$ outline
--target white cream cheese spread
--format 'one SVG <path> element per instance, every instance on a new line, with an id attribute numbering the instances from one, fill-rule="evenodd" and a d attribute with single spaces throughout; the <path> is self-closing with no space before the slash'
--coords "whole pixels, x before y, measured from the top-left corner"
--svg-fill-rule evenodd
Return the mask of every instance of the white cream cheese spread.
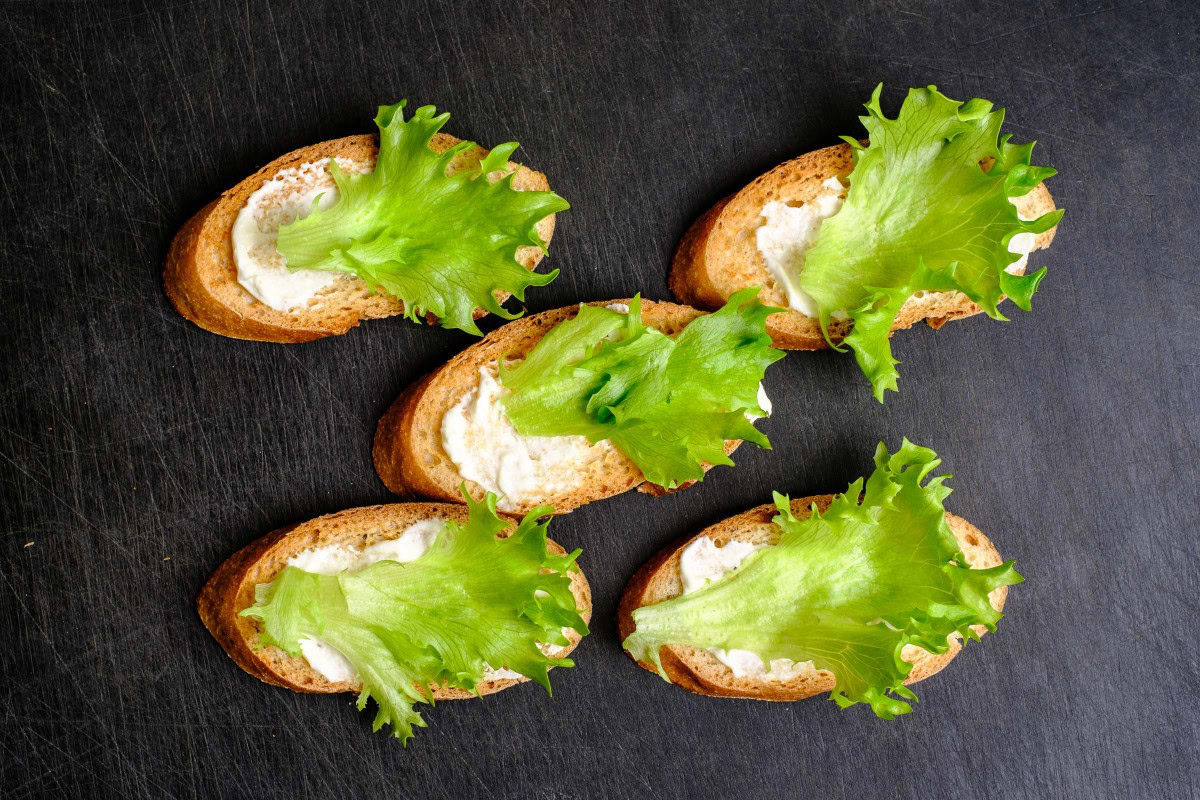
<path id="1" fill-rule="evenodd" d="M 791 308 L 811 317 L 817 317 L 818 311 L 815 301 L 797 285 L 807 251 L 815 244 L 817 232 L 822 222 L 841 210 L 847 190 L 835 176 L 821 183 L 823 191 L 810 201 L 798 206 L 778 201 L 769 201 L 760 212 L 765 221 L 756 231 L 756 245 L 766 264 L 768 271 L 785 293 Z"/>
<path id="2" fill-rule="evenodd" d="M 748 555 L 764 546 L 732 539 L 722 547 L 718 547 L 713 539 L 703 535 L 690 543 L 681 553 L 680 566 L 683 594 L 691 593 L 711 581 L 717 580 L 740 565 Z"/>
<path id="3" fill-rule="evenodd" d="M 428 549 L 445 524 L 442 519 L 429 519 L 416 522 L 409 526 L 395 539 L 380 541 L 366 547 L 349 547 L 341 545 L 329 545 L 305 550 L 288 559 L 288 565 L 313 573 L 325 575 L 334 575 L 344 571 L 356 571 L 382 560 L 409 562 L 420 558 Z"/>
<path id="4" fill-rule="evenodd" d="M 818 317 L 818 310 L 814 299 L 798 286 L 807 252 L 814 246 L 821 223 L 841 210 L 847 190 L 835 176 L 821 183 L 823 191 L 811 200 L 800 205 L 790 205 L 786 202 L 772 201 L 765 204 L 760 213 L 764 222 L 755 231 L 756 245 L 772 278 L 784 291 L 791 308 L 810 317 Z M 1009 252 L 1022 255 L 1020 259 L 1007 266 L 1005 271 L 1016 274 L 1024 270 L 1036 237 L 1031 233 L 1019 233 L 1010 240 Z M 928 303 L 943 296 L 942 292 L 921 292 L 910 298 L 909 303 Z M 834 317 L 845 317 L 844 310 L 834 312 Z M 1015 205 L 1017 198 L 1008 198 Z M 1025 221 L 1032 218 L 1020 215 Z"/>
<path id="5" fill-rule="evenodd" d="M 759 405 L 765 416 L 770 416 L 773 409 L 773 404 L 766 392 L 765 388 L 760 381 L 757 393 L 757 400 Z M 759 415 L 747 412 L 746 415 L 752 422 L 760 418 Z"/>
<path id="6" fill-rule="evenodd" d="M 710 581 L 717 580 L 739 567 L 750 554 L 766 545 L 755 544 L 733 540 L 719 548 L 711 537 L 700 536 L 685 547 L 680 556 L 680 571 L 684 594 L 695 591 Z M 769 670 L 758 655 L 750 651 L 734 649 L 725 650 L 717 648 L 710 651 L 739 678 L 749 678 L 767 681 L 787 681 L 809 672 L 816 672 L 812 661 L 796 663 L 788 659 L 771 659 Z"/>
<path id="7" fill-rule="evenodd" d="M 522 436 L 506 415 L 501 399 L 504 391 L 491 368 L 480 368 L 478 386 L 465 394 L 444 414 L 441 424 L 442 447 L 462 477 L 500 496 L 497 506 L 500 510 L 509 510 L 567 494 L 586 481 L 588 468 L 615 452 L 615 447 L 605 439 L 591 445 L 584 436 Z"/>
<path id="8" fill-rule="evenodd" d="M 325 209 L 332 205 L 339 195 L 329 170 L 330 159 L 326 158 L 281 170 L 252 194 L 237 216 L 231 232 L 233 256 L 239 283 L 256 299 L 275 310 L 284 312 L 306 306 L 310 300 L 340 277 L 342 273 L 320 270 L 289 270 L 283 256 L 276 248 L 279 227 L 311 214 L 314 201 L 319 197 L 318 208 Z M 373 169 L 374 163 L 338 158 L 336 163 L 346 173 L 366 173 Z"/>

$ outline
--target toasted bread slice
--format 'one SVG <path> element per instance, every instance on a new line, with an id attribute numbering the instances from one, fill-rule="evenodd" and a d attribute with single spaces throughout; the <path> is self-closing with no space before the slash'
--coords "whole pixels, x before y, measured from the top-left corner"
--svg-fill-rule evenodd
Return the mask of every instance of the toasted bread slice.
<path id="1" fill-rule="evenodd" d="M 577 305 L 534 314 L 502 326 L 408 388 L 396 399 L 378 423 L 373 453 L 376 470 L 387 487 L 403 497 L 418 496 L 450 501 L 461 498 L 458 487 L 465 481 L 443 447 L 441 433 L 442 416 L 461 398 L 478 385 L 480 369 L 497 363 L 500 358 L 522 359 L 552 327 L 576 315 Z M 574 489 L 503 508 L 507 513 L 523 513 L 544 502 L 554 506 L 560 515 L 579 506 L 638 487 L 650 494 L 662 495 L 668 490 L 646 482 L 636 464 L 614 448 L 605 457 L 580 472 Z M 674 303 L 642 300 L 642 316 L 646 325 L 673 336 L 704 312 Z M 471 481 L 465 482 L 472 497 L 482 498 L 487 490 Z M 628 304 L 629 300 L 596 301 L 590 305 Z M 726 452 L 732 452 L 741 442 L 731 441 L 726 443 Z"/>
<path id="2" fill-rule="evenodd" d="M 623 642 L 636 628 L 632 615 L 637 608 L 661 602 L 681 594 L 680 556 L 684 548 L 696 538 L 707 535 L 720 547 L 733 540 L 764 544 L 778 542 L 779 529 L 771 521 L 778 511 L 772 503 L 747 511 L 717 523 L 661 552 L 643 566 L 630 581 L 620 601 L 618 613 L 618 631 Z M 718 697 L 738 697 L 775 701 L 793 701 L 832 691 L 836 683 L 831 672 L 809 667 L 791 680 L 777 681 L 751 677 L 738 677 L 709 651 L 689 646 L 670 645 L 659 650 L 663 669 L 673 683 L 695 693 Z M 1002 564 L 999 553 L 989 540 L 968 521 L 948 513 L 947 520 L 971 568 L 984 568 Z M 933 654 L 911 645 L 902 650 L 902 658 L 914 665 L 905 683 L 911 684 L 935 674 L 948 664 L 962 648 L 957 636 L 950 636 L 950 648 L 944 654 Z M 808 517 L 813 503 L 823 512 L 836 496 L 824 495 L 791 500 L 791 511 L 799 519 Z M 994 608 L 1002 611 L 1008 587 L 1001 587 L 991 592 L 989 599 Z M 658 673 L 653 665 L 639 661 L 640 667 Z M 984 626 L 972 626 L 975 633 L 984 634 Z"/>
<path id="3" fill-rule="evenodd" d="M 256 649 L 260 629 L 258 620 L 238 614 L 255 602 L 255 586 L 273 581 L 290 558 L 309 548 L 331 545 L 362 547 L 397 538 L 407 527 L 418 521 L 436 518 L 465 524 L 468 516 L 467 506 L 458 504 L 408 503 L 363 507 L 331 514 L 269 533 L 229 557 L 206 582 L 198 597 L 197 608 L 204 624 L 229 655 L 245 671 L 267 683 L 306 693 L 358 692 L 361 687 L 357 682 L 331 682 L 307 664 L 306 660 L 294 658 L 272 645 Z M 580 569 L 570 572 L 571 588 L 584 621 L 590 620 L 592 604 L 589 585 Z M 490 694 L 528 680 L 523 677 L 498 679 L 479 684 L 478 694 Z M 457 688 L 433 686 L 435 699 L 465 699 L 475 695 Z M 581 637 L 575 630 L 568 630 L 569 646 L 562 651 L 563 656 L 575 648 Z M 547 541 L 549 551 L 559 555 L 566 553 L 556 542 Z"/>
<path id="4" fill-rule="evenodd" d="M 674 256 L 669 280 L 672 291 L 680 301 L 704 309 L 720 308 L 735 291 L 750 286 L 761 286 L 760 301 L 772 305 L 788 308 L 788 297 L 769 272 L 755 241 L 755 230 L 762 224 L 761 209 L 772 200 L 800 206 L 822 193 L 822 183 L 832 177 L 844 178 L 852 169 L 851 147 L 843 143 L 802 155 L 770 170 L 730 197 L 723 199 L 696 221 L 686 233 Z M 981 309 L 960 292 L 942 292 L 916 295 L 903 306 L 891 329 L 905 329 L 924 319 L 936 330 L 946 322 L 978 313 Z M 794 310 L 769 317 L 766 326 L 777 348 L 807 350 L 829 348 L 817 319 Z M 1019 214 L 1032 219 L 1054 210 L 1054 202 L 1044 184 L 1015 201 Z M 829 333 L 835 343 L 850 332 L 850 322 L 831 320 Z M 1056 228 L 1036 236 L 1034 250 L 1045 248 L 1052 241 Z"/>
<path id="5" fill-rule="evenodd" d="M 308 146 L 279 157 L 226 192 L 191 218 L 177 234 L 168 253 L 163 277 L 166 294 L 179 313 L 206 330 L 229 337 L 252 340 L 294 343 L 342 334 L 364 320 L 404 314 L 404 304 L 388 294 L 372 293 L 359 277 L 343 274 L 302 308 L 280 312 L 254 298 L 238 281 L 231 236 L 235 221 L 251 194 L 283 170 L 333 157 L 374 164 L 378 153 L 378 138 L 374 135 L 356 135 Z M 512 186 L 519 190 L 549 190 L 545 175 L 511 162 L 508 169 L 516 171 Z M 478 146 L 459 154 L 449 165 L 448 175 L 477 168 L 488 151 Z M 544 255 L 538 247 L 524 246 L 517 249 L 516 258 L 527 269 L 533 270 Z M 436 133 L 429 145 L 438 154 L 462 141 L 444 133 Z M 549 215 L 535 226 L 540 237 L 548 244 L 554 232 L 554 215 Z M 496 293 L 497 300 L 507 299 L 507 293 Z M 507 172 L 488 176 L 494 181 Z M 487 312 L 476 309 L 476 318 Z"/>

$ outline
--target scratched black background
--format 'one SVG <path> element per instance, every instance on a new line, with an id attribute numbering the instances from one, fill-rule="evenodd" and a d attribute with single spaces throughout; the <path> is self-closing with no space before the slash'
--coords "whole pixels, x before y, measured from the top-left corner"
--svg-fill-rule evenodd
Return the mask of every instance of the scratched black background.
<path id="1" fill-rule="evenodd" d="M 2 693 L 0 795 L 24 797 L 815 797 L 1196 797 L 1200 730 L 1197 634 L 1200 275 L 1197 20 L 1183 5 L 1161 2 L 767 4 L 507 2 L 497 7 L 377 0 L 348 5 L 171 2 L 123 5 L 6 2 L 0 7 L 4 106 L 0 153 L 3 206 L 0 609 Z M 736 469 L 717 469 L 701 487 L 658 501 L 635 493 L 592 505 L 552 524 L 558 541 L 579 547 L 596 596 L 594 633 L 576 652 L 578 668 L 554 672 L 554 699 L 529 685 L 480 701 L 439 704 L 409 748 L 371 731 L 349 696 L 303 696 L 261 684 L 236 668 L 200 625 L 192 601 L 204 578 L 229 554 L 267 530 L 346 507 L 390 501 L 368 455 L 376 418 L 403 387 L 471 342 L 469 336 L 390 319 L 314 344 L 286 346 L 221 339 L 182 320 L 163 298 L 159 271 L 171 236 L 195 210 L 271 158 L 305 144 L 369 130 L 376 105 L 405 97 L 452 111 L 448 131 L 489 144 L 518 138 L 521 160 L 545 172 L 574 210 L 561 216 L 548 261 L 562 277 L 530 298 L 532 311 L 635 293 L 665 299 L 668 259 L 688 224 L 715 201 L 781 161 L 860 130 L 855 116 L 879 80 L 894 111 L 906 86 L 936 83 L 952 97 L 985 96 L 1010 109 L 1008 127 L 1062 173 L 1050 185 L 1066 216 L 1052 249 L 1037 258 L 1051 268 L 1032 312 L 1003 325 L 982 318 L 897 336 L 902 393 L 877 406 L 849 356 L 796 352 L 769 372 L 773 453 L 742 447 Z M 867 469 L 875 442 L 905 435 L 938 449 L 955 478 L 950 507 L 985 529 L 1029 579 L 1013 591 L 1002 628 L 919 688 L 917 713 L 889 724 L 824 700 L 775 705 L 694 697 L 636 668 L 620 651 L 612 617 L 621 587 L 640 563 L 676 537 L 768 499 L 771 487 L 799 495 L 837 490 Z"/>

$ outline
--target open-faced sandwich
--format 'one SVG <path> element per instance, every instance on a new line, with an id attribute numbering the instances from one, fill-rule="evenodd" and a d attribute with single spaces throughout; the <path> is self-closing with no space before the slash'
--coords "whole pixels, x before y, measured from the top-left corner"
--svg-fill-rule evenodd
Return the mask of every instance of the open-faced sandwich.
<path id="1" fill-rule="evenodd" d="M 767 328 L 776 346 L 787 350 L 849 346 L 881 402 L 885 391 L 896 389 L 898 375 L 889 342 L 890 333 L 926 319 L 932 327 L 983 311 L 995 319 L 1005 319 L 998 306 L 1005 295 L 1025 311 L 1046 270 L 1026 271 L 1030 252 L 1048 246 L 1061 215 L 1042 182 L 1056 173 L 1053 169 L 1031 165 L 1032 144 L 1015 145 L 1001 131 L 1005 113 L 981 98 L 959 104 L 931 88 L 911 90 L 895 120 L 884 116 L 877 87 L 861 119 L 870 137 L 865 143 L 845 136 L 845 143 L 802 155 L 773 169 L 712 208 L 692 226 L 677 250 L 669 280 L 678 299 L 699 308 L 715 308 L 746 286 L 764 287 L 763 301 L 790 308 L 768 319 Z"/>
<path id="2" fill-rule="evenodd" d="M 500 304 L 512 294 L 523 300 L 526 287 L 546 285 L 558 272 L 533 273 L 554 231 L 554 214 L 569 205 L 549 189 L 545 176 L 507 160 L 518 144 L 501 144 L 490 151 L 439 131 L 450 116 L 425 105 L 405 120 L 402 102 L 378 109 L 379 136 L 351 136 L 303 148 L 276 159 L 203 208 L 177 234 L 166 259 L 163 286 L 178 312 L 206 330 L 236 338 L 280 342 L 301 342 L 346 332 L 362 320 L 403 314 L 412 320 L 423 318 L 480 335 L 474 319 L 489 312 L 511 319 L 518 315 Z"/>
<path id="3" fill-rule="evenodd" d="M 464 480 L 473 497 L 495 491 L 502 511 L 520 513 L 542 503 L 562 511 L 637 487 L 656 494 L 700 481 L 712 465 L 732 465 L 729 455 L 741 440 L 769 448 L 768 440 L 752 423 L 771 411 L 761 384 L 766 368 L 784 354 L 772 348 L 763 324 L 775 310 L 756 301 L 754 288 L 734 294 L 723 308 L 709 315 L 677 304 L 634 299 L 587 304 L 544 312 L 504 325 L 409 388 L 395 401 L 378 424 L 374 448 L 375 467 L 385 484 L 398 494 L 453 500 Z"/>
<path id="4" fill-rule="evenodd" d="M 197 601 L 202 621 L 234 661 L 255 678 L 296 691 L 316 693 L 357 692 L 360 710 L 372 698 L 376 703 L 375 730 L 389 723 L 393 735 L 407 741 L 414 727 L 426 725 L 414 704 L 487 695 L 530 679 L 549 689 L 548 669 L 573 664 L 567 656 L 587 633 L 592 601 L 588 585 L 575 563 L 580 551 L 569 553 L 545 536 L 552 508 L 536 508 L 518 523 L 496 515 L 494 495 L 480 503 L 466 497 L 467 505 L 414 503 L 365 507 L 328 515 L 268 534 L 230 557 L 208 580 Z"/>
<path id="5" fill-rule="evenodd" d="M 1009 586 L 1023 579 L 976 527 L 944 510 L 945 475 L 924 481 L 940 462 L 933 452 L 906 442 L 891 456 L 880 443 L 872 476 L 852 482 L 844 494 L 790 500 L 776 492 L 774 502 L 722 521 L 657 555 L 632 578 L 620 602 L 618 624 L 625 649 L 642 666 L 691 691 L 710 696 L 792 701 L 827 692 L 842 707 L 865 702 L 883 719 L 910 712 L 915 695 L 906 686 L 940 671 L 961 649 L 962 641 L 996 629 Z"/>

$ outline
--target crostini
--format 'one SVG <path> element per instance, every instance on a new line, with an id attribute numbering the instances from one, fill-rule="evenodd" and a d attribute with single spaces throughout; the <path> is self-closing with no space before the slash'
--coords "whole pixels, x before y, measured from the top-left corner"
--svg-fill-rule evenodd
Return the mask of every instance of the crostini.
<path id="1" fill-rule="evenodd" d="M 182 315 L 208 331 L 235 338 L 277 342 L 301 342 L 341 334 L 367 319 L 403 315 L 481 334 L 474 320 L 490 312 L 510 319 L 519 315 L 500 305 L 512 294 L 522 300 L 527 287 L 547 285 L 558 273 L 534 273 L 554 232 L 555 214 L 569 205 L 549 188 L 545 175 L 509 161 L 515 141 L 488 150 L 439 131 L 450 116 L 426 105 L 405 120 L 402 102 L 380 108 L 376 121 L 380 134 L 351 136 L 302 148 L 276 159 L 200 210 L 176 235 L 165 262 L 164 285 L 168 298 Z"/>

